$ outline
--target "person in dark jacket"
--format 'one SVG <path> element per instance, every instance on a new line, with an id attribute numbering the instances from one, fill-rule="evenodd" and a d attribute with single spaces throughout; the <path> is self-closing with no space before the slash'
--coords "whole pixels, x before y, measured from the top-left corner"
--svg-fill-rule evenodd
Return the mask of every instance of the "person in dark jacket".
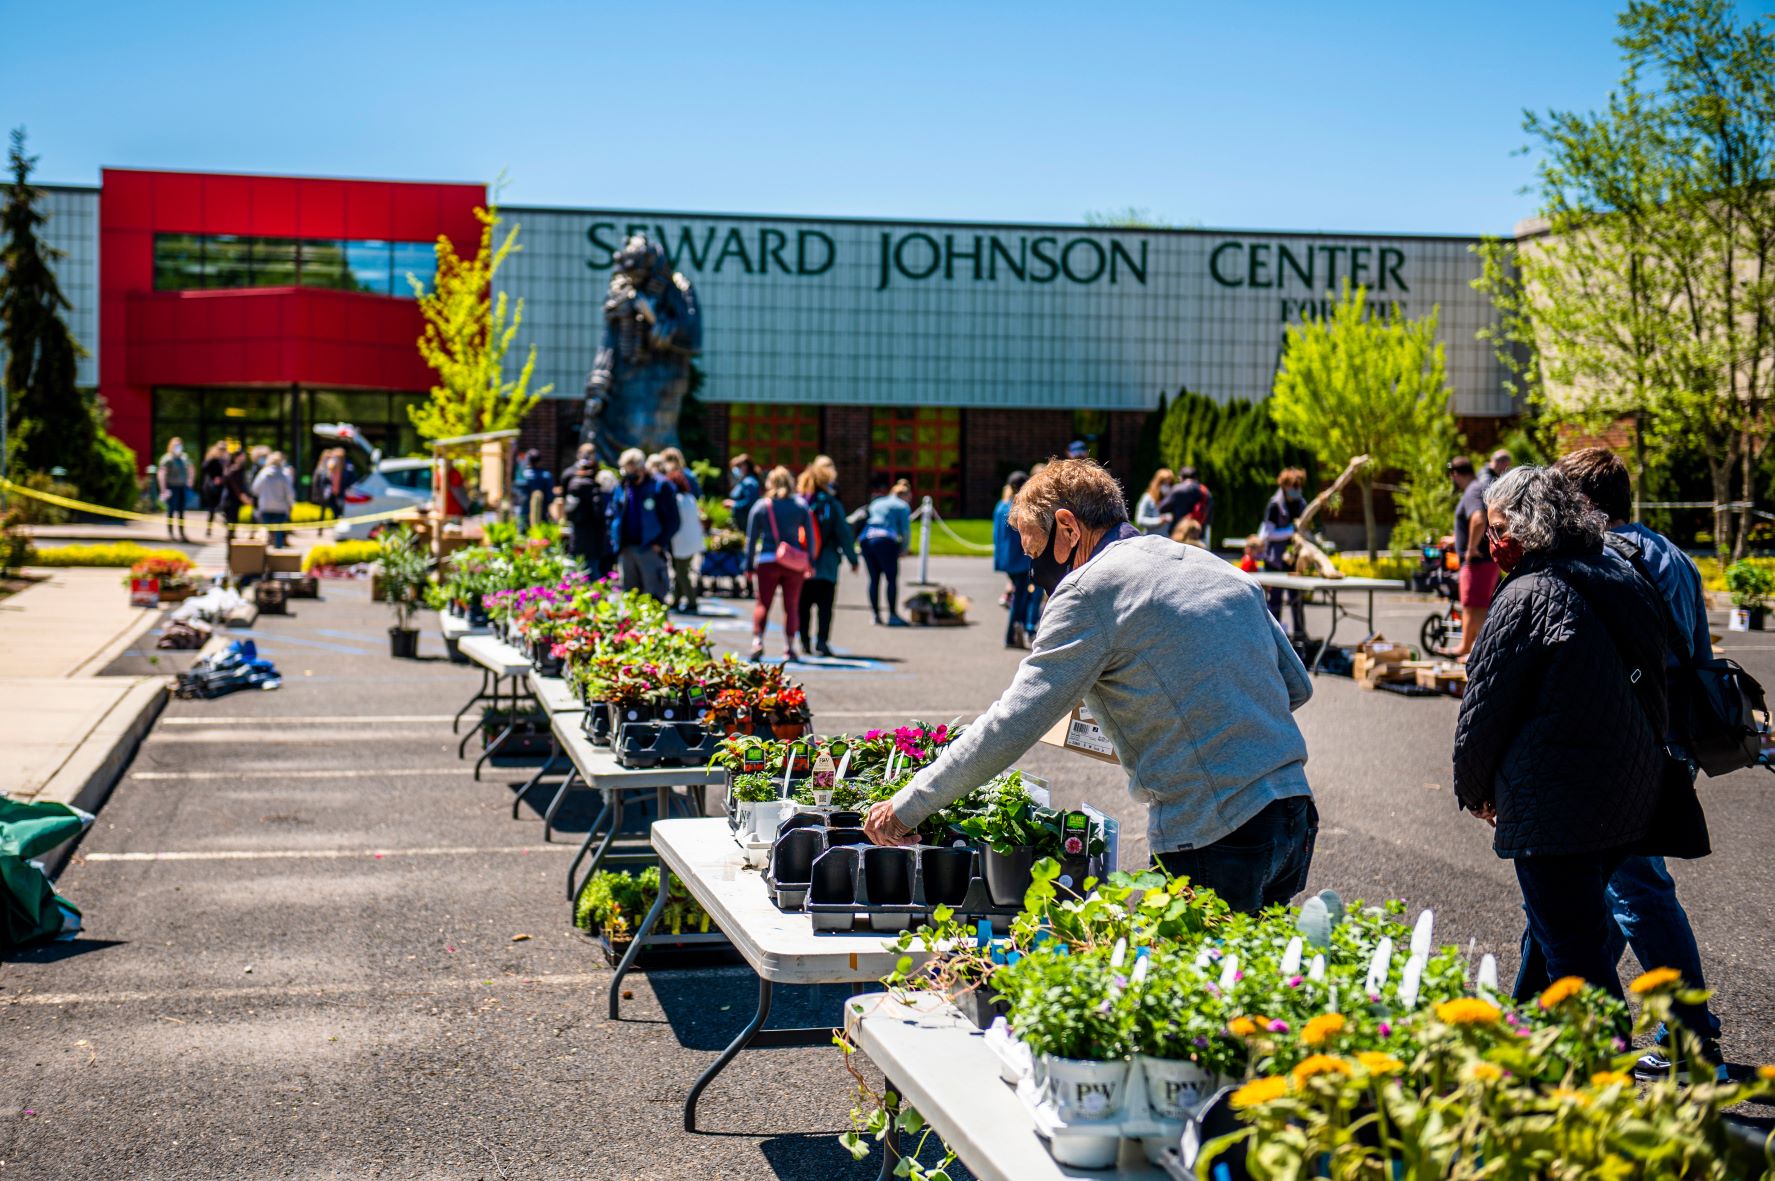
<path id="1" fill-rule="evenodd" d="M 1628 470 L 1619 456 L 1604 447 L 1587 447 L 1567 454 L 1553 466 L 1572 480 L 1585 499 L 1608 518 L 1609 541 L 1621 541 L 1636 548 L 1629 559 L 1662 596 L 1671 625 L 1667 668 L 1673 675 L 1693 661 L 1711 654 L 1711 638 L 1701 577 L 1693 561 L 1675 543 L 1642 524 L 1632 522 L 1632 488 Z M 1618 928 L 1616 959 L 1622 944 L 1629 943 L 1644 970 L 1667 967 L 1681 971 L 1686 987 L 1703 991 L 1707 987 L 1698 944 L 1664 857 L 1639 855 L 1626 858 L 1610 880 L 1608 895 Z M 1717 1044 L 1722 1026 L 1704 1001 L 1698 1005 L 1676 1005 L 1674 1012 L 1702 1041 L 1712 1063 L 1720 1062 Z M 1670 1073 L 1669 1030 L 1659 1027 L 1656 1046 L 1637 1061 L 1634 1074 L 1647 1078 Z M 1685 753 L 1677 726 L 1665 734 L 1672 753 Z M 1508 471 L 1509 453 L 1501 450 L 1493 455 L 1492 467 L 1502 463 Z"/>
<path id="2" fill-rule="evenodd" d="M 588 443 L 580 446 L 575 467 L 569 471 L 562 489 L 566 519 L 570 526 L 570 552 L 595 579 L 605 578 L 616 564 L 608 523 L 609 493 L 601 480 L 595 445 Z"/>
<path id="3" fill-rule="evenodd" d="M 675 489 L 667 480 L 648 470 L 642 451 L 631 448 L 618 457 L 621 477 L 608 505 L 610 540 L 621 569 L 624 590 L 640 589 L 664 603 L 669 602 L 670 582 L 669 544 L 680 526 Z"/>
<path id="4" fill-rule="evenodd" d="M 554 481 L 552 473 L 543 466 L 541 450 L 532 448 L 525 453 L 517 470 L 512 491 L 514 511 L 519 530 L 526 530 L 533 524 L 540 524 L 548 520 L 548 510 L 554 499 Z M 529 519 L 533 496 L 540 497 L 536 521 Z"/>
<path id="5" fill-rule="evenodd" d="M 1547 467 L 1518 466 L 1489 486 L 1484 497 L 1493 555 L 1510 577 L 1499 591 L 1470 658 L 1454 746 L 1454 788 L 1459 806 L 1494 825 L 1497 856 L 1514 861 L 1528 922 L 1515 996 L 1526 1001 L 1554 979 L 1575 975 L 1620 997 L 1622 990 L 1614 960 L 1614 920 L 1606 893 L 1612 874 L 1647 836 L 1662 780 L 1667 712 L 1665 683 L 1666 631 L 1658 594 L 1624 562 L 1603 550 L 1604 515 L 1592 508 L 1566 476 Z"/>
<path id="6" fill-rule="evenodd" d="M 1212 495 L 1200 481 L 1194 468 L 1186 465 L 1177 470 L 1177 483 L 1159 506 L 1159 516 L 1170 518 L 1172 529 L 1186 517 L 1193 517 L 1201 522 L 1205 532 L 1212 524 Z"/>
<path id="7" fill-rule="evenodd" d="M 1264 568 L 1271 571 L 1287 572 L 1285 556 L 1296 535 L 1296 523 L 1308 508 L 1304 492 L 1306 473 L 1299 467 L 1287 467 L 1278 474 L 1276 491 L 1267 503 L 1258 536 L 1263 546 Z M 1285 597 L 1290 610 L 1293 635 L 1297 640 L 1306 636 L 1305 619 L 1301 591 L 1271 588 L 1266 596 L 1272 614 L 1280 621 L 1282 607 Z"/>
<path id="8" fill-rule="evenodd" d="M 813 567 L 802 585 L 799 603 L 799 626 L 803 653 L 833 657 L 830 642 L 840 558 L 849 563 L 854 575 L 859 570 L 859 560 L 844 506 L 837 493 L 838 472 L 831 457 L 819 454 L 803 471 L 797 481 L 797 498 L 807 508 L 812 525 Z M 818 612 L 817 638 L 813 627 L 816 608 Z"/>
<path id="9" fill-rule="evenodd" d="M 1031 577 L 1032 560 L 1023 550 L 1021 538 L 1011 519 L 1015 497 L 1030 477 L 1021 470 L 1009 474 L 993 519 L 994 570 L 1005 574 L 1013 587 L 1005 638 L 1006 648 L 1028 649 L 1030 637 L 1035 634 L 1037 621 L 1034 610 L 1034 589 Z"/>
<path id="10" fill-rule="evenodd" d="M 250 489 L 251 461 L 245 449 L 237 449 L 230 454 L 225 462 L 223 478 L 218 507 L 226 527 L 238 524 L 241 508 L 252 501 Z"/>

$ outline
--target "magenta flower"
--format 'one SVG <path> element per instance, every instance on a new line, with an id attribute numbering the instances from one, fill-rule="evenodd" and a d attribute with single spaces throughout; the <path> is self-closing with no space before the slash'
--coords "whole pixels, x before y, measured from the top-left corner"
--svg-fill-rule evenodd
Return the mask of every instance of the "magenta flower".
<path id="1" fill-rule="evenodd" d="M 1377 1030 L 1382 1038 L 1390 1037 L 1392 1030 L 1389 1023 L 1384 1021 L 1379 1023 Z"/>
<path id="2" fill-rule="evenodd" d="M 1301 986 L 1305 978 L 1297 974 L 1288 978 L 1286 982 L 1288 987 L 1293 988 L 1297 988 Z"/>
<path id="3" fill-rule="evenodd" d="M 1290 1030 L 1287 1023 L 1280 1019 L 1272 1019 L 1268 1024 L 1267 1028 L 1273 1033 L 1286 1033 Z"/>

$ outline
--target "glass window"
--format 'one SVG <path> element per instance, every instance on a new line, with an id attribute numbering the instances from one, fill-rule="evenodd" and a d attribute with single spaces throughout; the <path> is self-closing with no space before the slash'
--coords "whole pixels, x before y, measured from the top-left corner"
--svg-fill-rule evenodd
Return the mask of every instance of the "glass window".
<path id="1" fill-rule="evenodd" d="M 398 291 L 394 287 L 391 268 L 391 243 L 379 240 L 354 240 L 343 243 L 346 258 L 347 276 L 342 285 L 345 289 L 378 294 L 409 294 L 408 288 L 403 284 Z"/>
<path id="2" fill-rule="evenodd" d="M 252 287 L 276 287 L 297 285 L 299 240 L 291 238 L 253 238 L 251 242 Z"/>
<path id="3" fill-rule="evenodd" d="M 204 245 L 204 262 L 205 286 L 214 289 L 229 289 L 251 287 L 251 239 L 236 235 L 214 235 L 206 238 Z"/>
<path id="4" fill-rule="evenodd" d="M 430 290 L 435 279 L 436 263 L 435 246 L 431 243 L 394 242 L 392 246 L 393 254 L 393 294 L 412 297 L 412 286 L 408 279 L 410 274 L 426 291 Z"/>
<path id="5" fill-rule="evenodd" d="M 348 286 L 345 244 L 339 241 L 325 240 L 303 240 L 300 245 L 299 283 L 304 286 L 336 289 Z"/>
<path id="6" fill-rule="evenodd" d="M 191 234 L 156 234 L 154 240 L 154 288 L 158 290 L 179 290 L 203 287 L 202 237 Z"/>

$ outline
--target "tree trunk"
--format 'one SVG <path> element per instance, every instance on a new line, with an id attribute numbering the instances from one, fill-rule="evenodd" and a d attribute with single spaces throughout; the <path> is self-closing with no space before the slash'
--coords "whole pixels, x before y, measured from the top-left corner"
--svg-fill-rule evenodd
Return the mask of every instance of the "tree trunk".
<path id="1" fill-rule="evenodd" d="M 1361 493 L 1368 558 L 1371 564 L 1375 561 L 1377 556 L 1376 529 L 1372 478 L 1364 476 L 1358 478 Z"/>
<path id="2" fill-rule="evenodd" d="M 1714 506 L 1713 511 L 1714 548 L 1723 565 L 1729 559 L 1730 513 L 1724 506 L 1730 501 L 1730 488 L 1732 471 L 1730 458 L 1709 454 L 1708 462 Z"/>
<path id="3" fill-rule="evenodd" d="M 1748 551 L 1749 539 L 1754 519 L 1755 464 L 1752 432 L 1747 428 L 1741 436 L 1739 445 L 1741 449 L 1740 457 L 1743 506 L 1733 547 L 1734 559 L 1743 558 Z"/>

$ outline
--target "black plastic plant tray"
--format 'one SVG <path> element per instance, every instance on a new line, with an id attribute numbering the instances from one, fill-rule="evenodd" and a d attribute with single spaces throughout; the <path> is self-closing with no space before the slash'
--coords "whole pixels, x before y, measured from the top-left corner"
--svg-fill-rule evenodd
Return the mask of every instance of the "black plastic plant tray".
<path id="1" fill-rule="evenodd" d="M 587 708 L 581 716 L 582 729 L 591 745 L 598 747 L 608 747 L 610 743 L 610 716 L 604 702 L 589 702 Z"/>
<path id="2" fill-rule="evenodd" d="M 623 767 L 633 769 L 672 767 L 706 766 L 716 750 L 718 740 L 699 722 L 624 722 L 614 747 L 617 761 Z"/>

